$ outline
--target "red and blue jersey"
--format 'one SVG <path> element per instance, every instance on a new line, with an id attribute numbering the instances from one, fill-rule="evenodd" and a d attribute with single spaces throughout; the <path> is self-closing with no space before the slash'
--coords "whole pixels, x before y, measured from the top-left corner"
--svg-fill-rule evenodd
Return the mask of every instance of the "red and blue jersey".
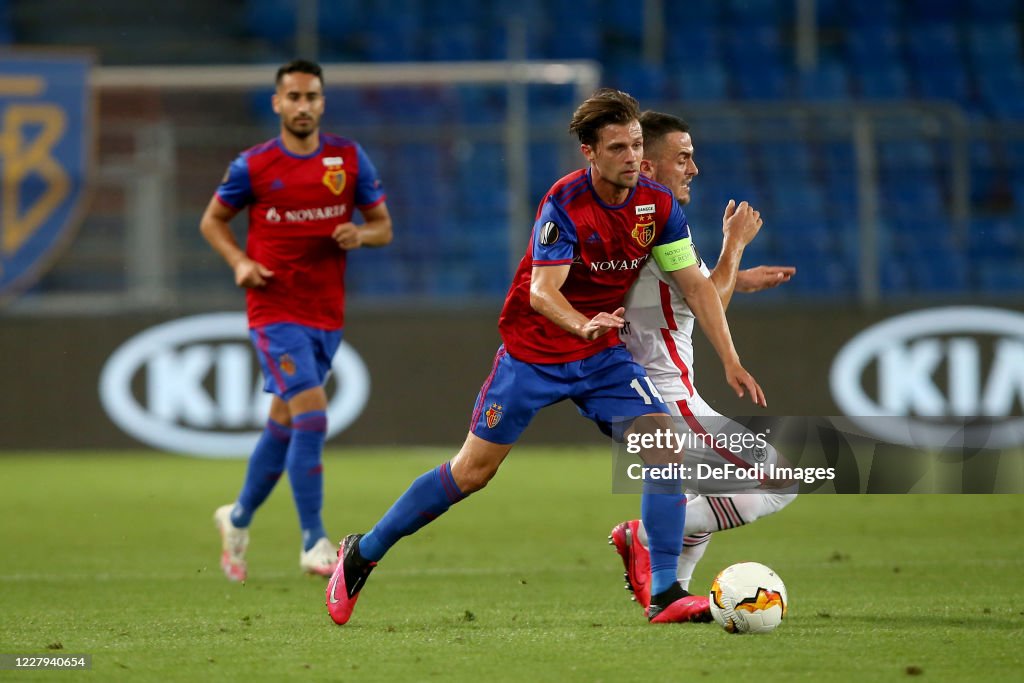
<path id="1" fill-rule="evenodd" d="M 541 202 L 533 228 L 531 241 L 514 277 L 499 320 L 499 330 L 507 350 L 516 359 L 531 363 L 562 363 L 586 358 L 604 349 L 621 343 L 616 333 L 608 333 L 590 342 L 564 330 L 531 307 L 530 300 L 531 273 L 534 266 L 571 266 L 561 292 L 575 309 L 590 318 L 601 312 L 612 312 L 621 306 L 627 292 L 638 276 L 654 246 L 671 243 L 689 237 L 689 228 L 684 214 L 669 189 L 642 176 L 623 204 L 615 206 L 605 204 L 596 194 L 588 169 L 581 169 L 559 180 Z"/>
<path id="2" fill-rule="evenodd" d="M 344 323 L 346 253 L 331 236 L 337 225 L 351 221 L 355 209 L 366 210 L 384 202 L 385 194 L 376 170 L 363 149 L 355 142 L 342 137 L 321 133 L 319 148 L 310 155 L 300 156 L 287 151 L 279 137 L 246 150 L 233 161 L 215 195 L 221 203 L 237 210 L 249 207 L 249 221 L 246 254 L 275 273 L 263 288 L 247 288 L 247 310 L 250 328 L 283 322 L 297 323 L 320 329 L 340 329 Z"/>

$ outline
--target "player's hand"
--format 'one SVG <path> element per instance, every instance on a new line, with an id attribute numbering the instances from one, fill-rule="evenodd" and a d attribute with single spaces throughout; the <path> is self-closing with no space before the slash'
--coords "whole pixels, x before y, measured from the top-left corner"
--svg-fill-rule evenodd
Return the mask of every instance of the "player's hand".
<path id="1" fill-rule="evenodd" d="M 625 324 L 625 319 L 622 317 L 625 312 L 625 308 L 621 307 L 610 313 L 602 312 L 598 314 L 581 327 L 580 336 L 587 340 L 593 340 L 603 335 L 609 331 L 621 329 Z"/>
<path id="2" fill-rule="evenodd" d="M 796 268 L 791 266 L 760 266 L 738 271 L 735 290 L 748 293 L 776 287 L 790 280 L 796 272 Z"/>
<path id="3" fill-rule="evenodd" d="M 273 272 L 261 264 L 251 259 L 245 258 L 236 264 L 234 269 L 236 286 L 247 288 L 254 288 L 266 286 L 268 280 L 274 276 Z"/>
<path id="4" fill-rule="evenodd" d="M 767 407 L 765 394 L 753 376 L 740 365 L 739 361 L 725 366 L 726 378 L 728 383 L 741 399 L 748 392 L 752 402 L 762 407 Z"/>
<path id="5" fill-rule="evenodd" d="M 730 199 L 723 216 L 723 233 L 726 239 L 736 239 L 744 246 L 748 245 L 756 236 L 763 224 L 760 213 L 745 201 L 736 204 L 735 200 Z"/>
<path id="6" fill-rule="evenodd" d="M 348 222 L 337 226 L 333 232 L 332 237 L 341 249 L 350 250 L 359 248 L 362 244 L 362 236 L 358 226 L 351 222 Z"/>

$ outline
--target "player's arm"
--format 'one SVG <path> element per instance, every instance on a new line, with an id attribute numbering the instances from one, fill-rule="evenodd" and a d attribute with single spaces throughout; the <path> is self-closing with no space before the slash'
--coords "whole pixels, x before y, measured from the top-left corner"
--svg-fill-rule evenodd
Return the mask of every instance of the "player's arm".
<path id="1" fill-rule="evenodd" d="M 359 209 L 366 222 L 360 226 L 350 222 L 338 225 L 331 235 L 342 249 L 349 250 L 364 247 L 376 247 L 388 245 L 392 240 L 392 221 L 386 203 L 382 202 L 366 209 Z"/>
<path id="2" fill-rule="evenodd" d="M 737 274 L 735 290 L 745 293 L 761 291 L 765 289 L 773 288 L 790 280 L 796 272 L 796 268 L 792 266 L 759 266 L 743 270 Z"/>
<path id="3" fill-rule="evenodd" d="M 767 406 L 764 393 L 752 375 L 743 368 L 733 343 L 721 300 L 715 286 L 702 274 L 697 266 L 692 263 L 684 267 L 668 271 L 696 317 L 702 329 L 721 359 L 724 367 L 727 381 L 739 397 L 743 397 L 746 389 L 755 405 Z"/>
<path id="4" fill-rule="evenodd" d="M 723 308 L 727 308 L 734 292 L 738 287 L 741 291 L 757 291 L 740 288 L 739 267 L 745 247 L 756 237 L 763 223 L 759 212 L 744 201 L 738 205 L 731 199 L 726 207 L 723 217 L 723 241 L 722 250 L 717 263 L 711 274 L 711 280 L 721 300 Z"/>
<path id="5" fill-rule="evenodd" d="M 564 330 L 588 340 L 596 339 L 611 330 L 617 330 L 623 327 L 625 322 L 622 316 L 626 309 L 621 307 L 610 313 L 602 312 L 589 319 L 573 307 L 560 291 L 569 274 L 571 265 L 567 265 L 535 266 L 531 272 L 530 299 L 531 307 Z"/>
<path id="6" fill-rule="evenodd" d="M 230 226 L 230 221 L 237 215 L 238 210 L 224 203 L 215 195 L 210 201 L 200 221 L 200 230 L 203 236 L 232 269 L 234 273 L 236 285 L 242 287 L 260 287 L 265 285 L 268 278 L 274 273 L 261 264 L 249 258 L 239 246 Z"/>

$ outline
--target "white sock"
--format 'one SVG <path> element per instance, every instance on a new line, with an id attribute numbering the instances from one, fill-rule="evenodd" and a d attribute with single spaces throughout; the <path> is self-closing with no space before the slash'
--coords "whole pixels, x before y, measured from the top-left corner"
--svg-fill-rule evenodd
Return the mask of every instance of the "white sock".
<path id="1" fill-rule="evenodd" d="M 683 589 L 687 591 L 695 568 L 702 557 L 712 537 L 710 533 L 706 533 L 684 537 L 683 549 L 679 557 L 677 567 L 677 580 Z"/>
<path id="2" fill-rule="evenodd" d="M 688 495 L 687 507 L 684 531 L 684 553 L 686 537 L 726 530 L 747 524 L 783 508 L 795 499 L 797 494 L 773 493 L 751 493 L 720 496 Z M 647 535 L 642 521 L 638 529 L 638 538 L 643 545 L 647 546 Z"/>

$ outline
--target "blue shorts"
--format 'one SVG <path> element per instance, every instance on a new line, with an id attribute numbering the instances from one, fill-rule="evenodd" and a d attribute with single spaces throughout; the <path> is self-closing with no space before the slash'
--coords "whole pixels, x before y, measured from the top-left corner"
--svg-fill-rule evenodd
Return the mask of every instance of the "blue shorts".
<path id="1" fill-rule="evenodd" d="M 279 323 L 250 329 L 250 337 L 255 349 L 265 378 L 264 391 L 274 394 L 287 401 L 298 393 L 324 384 L 330 370 L 333 358 L 342 340 L 342 330 L 324 330 L 292 323 Z"/>
<path id="2" fill-rule="evenodd" d="M 621 424 L 621 418 L 633 418 L 648 414 L 669 412 L 641 366 L 635 362 L 625 347 L 621 345 L 609 348 L 582 360 L 553 364 L 532 364 L 517 360 L 507 353 L 504 346 L 499 347 L 492 371 L 478 394 L 469 429 L 476 436 L 492 443 L 503 444 L 515 443 L 539 409 L 570 398 L 583 416 L 593 420 L 606 435 L 613 436 L 613 424 Z"/>

